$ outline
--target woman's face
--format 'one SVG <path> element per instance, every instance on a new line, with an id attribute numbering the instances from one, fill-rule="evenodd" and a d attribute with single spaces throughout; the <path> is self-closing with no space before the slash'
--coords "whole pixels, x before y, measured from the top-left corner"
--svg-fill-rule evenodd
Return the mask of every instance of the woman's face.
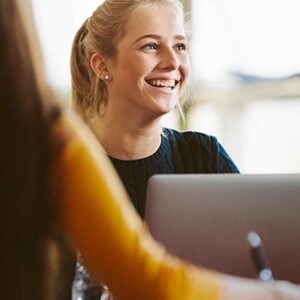
<path id="1" fill-rule="evenodd" d="M 109 101 L 111 105 L 120 105 L 126 110 L 132 112 L 144 113 L 153 116 L 159 116 L 168 112 L 173 109 L 181 92 L 184 88 L 189 74 L 189 59 L 187 51 L 187 41 L 185 35 L 184 26 L 182 20 L 174 8 L 162 5 L 158 6 L 151 6 L 140 9 L 131 15 L 125 28 L 125 34 L 117 45 L 118 53 L 116 57 L 108 61 L 108 70 L 112 77 L 112 79 L 108 86 L 109 96 Z"/>

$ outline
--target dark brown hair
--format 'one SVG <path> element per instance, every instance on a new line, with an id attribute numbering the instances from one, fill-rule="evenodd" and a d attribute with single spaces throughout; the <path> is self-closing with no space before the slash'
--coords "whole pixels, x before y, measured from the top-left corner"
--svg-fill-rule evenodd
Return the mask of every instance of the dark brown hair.
<path id="1" fill-rule="evenodd" d="M 0 243 L 1 247 L 0 264 L 0 293 L 2 299 L 29 299 L 33 300 L 49 298 L 47 288 L 49 276 L 47 262 L 49 258 L 49 245 L 57 234 L 54 226 L 55 212 L 55 203 L 52 191 L 49 187 L 52 166 L 55 158 L 54 151 L 55 146 L 52 141 L 50 128 L 53 122 L 60 114 L 60 109 L 52 100 L 53 95 L 47 86 L 43 74 L 38 42 L 32 18 L 31 8 L 27 1 L 21 0 L 0 0 L 0 135 L 1 139 L 0 154 Z"/>

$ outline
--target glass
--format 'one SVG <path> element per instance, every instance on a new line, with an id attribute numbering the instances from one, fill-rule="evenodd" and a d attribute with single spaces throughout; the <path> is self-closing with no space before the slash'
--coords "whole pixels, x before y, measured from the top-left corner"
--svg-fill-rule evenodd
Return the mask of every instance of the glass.
<path id="1" fill-rule="evenodd" d="M 106 286 L 102 286 L 96 283 L 91 277 L 87 270 L 84 266 L 80 255 L 78 255 L 76 266 L 75 276 L 72 287 L 72 300 L 114 300 L 111 294 L 108 290 Z"/>

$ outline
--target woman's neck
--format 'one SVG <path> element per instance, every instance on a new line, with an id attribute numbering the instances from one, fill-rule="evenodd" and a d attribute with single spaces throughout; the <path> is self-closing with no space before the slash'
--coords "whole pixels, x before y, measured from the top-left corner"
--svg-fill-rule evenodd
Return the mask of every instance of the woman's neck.
<path id="1" fill-rule="evenodd" d="M 92 120 L 88 125 L 94 133 L 104 148 L 107 154 L 112 157 L 123 160 L 132 160 L 141 159 L 149 156 L 156 152 L 161 143 L 161 127 L 159 119 L 148 123 L 135 122 L 127 118 L 125 122 L 118 119 L 111 119 L 106 116 Z"/>

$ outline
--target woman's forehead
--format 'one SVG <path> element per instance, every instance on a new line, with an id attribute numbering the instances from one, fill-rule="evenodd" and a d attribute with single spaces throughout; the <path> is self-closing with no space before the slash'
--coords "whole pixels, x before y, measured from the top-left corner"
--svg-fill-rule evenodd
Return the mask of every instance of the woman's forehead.
<path id="1" fill-rule="evenodd" d="M 140 36 L 147 35 L 176 36 L 180 35 L 185 37 L 184 23 L 183 18 L 174 7 L 163 5 L 152 5 L 150 6 L 146 6 L 135 11 L 129 16 L 125 28 L 124 37 L 133 40 L 139 38 Z"/>

